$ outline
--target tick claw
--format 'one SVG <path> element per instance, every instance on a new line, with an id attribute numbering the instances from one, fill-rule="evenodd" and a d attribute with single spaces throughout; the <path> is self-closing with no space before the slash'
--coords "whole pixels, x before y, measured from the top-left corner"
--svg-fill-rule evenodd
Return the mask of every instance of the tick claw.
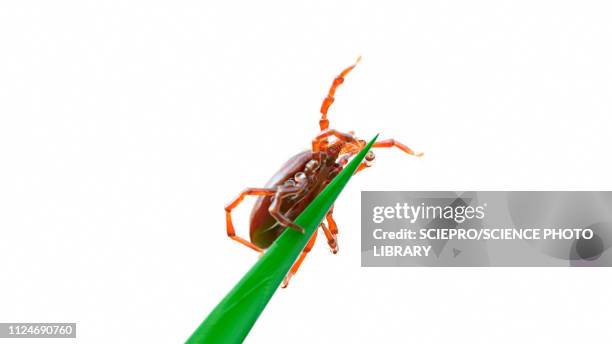
<path id="1" fill-rule="evenodd" d="M 282 287 L 283 289 L 288 287 L 289 283 L 289 281 L 292 275 L 291 274 L 287 274 L 289 275 L 285 276 L 281 285 L 281 289 Z"/>
<path id="2" fill-rule="evenodd" d="M 296 227 L 290 227 L 293 229 L 301 233 L 301 234 L 305 234 L 305 229 L 303 227 L 296 225 L 294 226 Z"/>

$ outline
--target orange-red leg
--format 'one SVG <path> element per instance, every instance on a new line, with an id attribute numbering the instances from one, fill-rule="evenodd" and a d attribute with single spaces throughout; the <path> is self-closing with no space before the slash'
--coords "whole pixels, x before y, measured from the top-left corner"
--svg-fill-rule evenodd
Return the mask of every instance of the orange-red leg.
<path id="1" fill-rule="evenodd" d="M 324 224 L 326 223 L 321 223 L 321 227 L 327 239 L 328 244 L 332 253 L 337 255 L 338 249 L 338 245 L 336 235 L 332 233 L 330 229 Z"/>
<path id="2" fill-rule="evenodd" d="M 332 252 L 332 253 L 336 254 L 338 251 L 338 245 L 336 236 L 338 232 L 337 225 L 333 217 L 333 205 L 330 211 L 326 214 L 326 218 L 329 228 L 322 222 L 320 226 L 324 233 L 328 241 L 328 244 Z M 281 287 L 286 288 L 288 285 L 290 280 L 297 272 L 302 263 L 307 255 L 311 250 L 314 245 L 317 235 L 316 230 L 315 232 L 298 258 L 283 281 Z"/>
<path id="3" fill-rule="evenodd" d="M 324 129 L 313 139 L 312 144 L 312 151 L 317 152 L 321 150 L 322 146 L 326 145 L 328 141 L 327 139 L 331 136 L 335 137 L 338 140 L 345 144 L 347 143 L 350 144 L 359 145 L 359 141 L 352 135 L 348 133 L 344 133 L 334 129 Z"/>
<path id="4" fill-rule="evenodd" d="M 281 285 L 282 288 L 286 288 L 288 286 L 289 282 L 292 277 L 297 271 L 301 265 L 303 261 L 307 255 L 311 250 L 315 243 L 318 231 L 315 231 L 296 261 L 291 268 L 289 272 L 285 277 Z"/>
<path id="5" fill-rule="evenodd" d="M 343 70 L 334 80 L 328 92 L 327 97 L 323 100 L 320 111 L 322 115 L 319 122 L 320 130 L 324 130 L 329 128 L 329 122 L 327 118 L 327 113 L 329 108 L 335 100 L 334 96 L 337 88 L 344 82 L 344 79 L 349 73 L 360 61 L 361 57 L 358 57 L 357 61 L 352 65 Z"/>
<path id="6" fill-rule="evenodd" d="M 260 253 L 264 250 L 249 241 L 241 237 L 236 235 L 235 229 L 233 223 L 231 214 L 232 210 L 238 206 L 242 202 L 246 196 L 267 196 L 274 195 L 277 191 L 273 189 L 259 188 L 247 188 L 233 201 L 225 207 L 226 217 L 226 224 L 227 234 L 231 239 L 236 241 Z"/>
<path id="7" fill-rule="evenodd" d="M 332 234 L 337 235 L 338 233 L 338 228 L 336 223 L 333 217 L 333 213 L 334 207 L 332 206 L 326 215 L 326 219 L 329 226 L 329 228 Z"/>
<path id="8" fill-rule="evenodd" d="M 413 155 L 419 157 L 423 155 L 423 153 L 416 153 L 411 149 L 405 145 L 393 139 L 386 139 L 388 140 L 383 140 L 375 142 L 373 146 L 373 148 L 387 148 L 396 147 L 408 154 Z"/>
<path id="9" fill-rule="evenodd" d="M 389 139 L 376 142 L 373 146 L 373 148 L 387 148 L 396 147 L 408 154 L 413 155 L 417 157 L 421 157 L 424 153 L 416 153 L 411 149 L 405 145 L 393 139 Z M 374 155 L 371 150 L 368 154 L 372 154 L 370 158 L 367 154 L 365 160 L 366 161 L 361 162 L 354 174 L 356 174 L 371 166 L 374 160 Z"/>
<path id="10" fill-rule="evenodd" d="M 370 167 L 368 163 L 364 162 L 361 162 L 357 169 L 355 170 L 354 174 L 356 174 L 365 169 L 369 167 Z"/>

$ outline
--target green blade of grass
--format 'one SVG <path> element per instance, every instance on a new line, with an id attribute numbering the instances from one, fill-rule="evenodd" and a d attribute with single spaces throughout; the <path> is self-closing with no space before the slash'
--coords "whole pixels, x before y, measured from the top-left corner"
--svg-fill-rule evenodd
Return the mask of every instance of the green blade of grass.
<path id="1" fill-rule="evenodd" d="M 376 140 L 377 134 L 347 165 L 294 221 L 305 229 L 305 234 L 290 229 L 283 232 L 265 253 L 234 287 L 219 303 L 188 339 L 186 343 L 242 343 L 257 319 L 262 312 L 306 244 L 317 229 L 324 217 L 356 170 L 362 160 Z"/>

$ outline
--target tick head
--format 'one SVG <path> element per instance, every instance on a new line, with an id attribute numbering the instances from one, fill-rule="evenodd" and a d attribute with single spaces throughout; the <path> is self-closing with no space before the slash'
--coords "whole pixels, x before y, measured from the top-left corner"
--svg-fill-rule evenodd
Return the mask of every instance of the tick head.
<path id="1" fill-rule="evenodd" d="M 327 156 L 328 161 L 335 161 L 340 153 L 340 152 L 342 148 L 342 144 L 340 144 L 336 143 L 331 145 L 326 148 L 325 152 Z"/>

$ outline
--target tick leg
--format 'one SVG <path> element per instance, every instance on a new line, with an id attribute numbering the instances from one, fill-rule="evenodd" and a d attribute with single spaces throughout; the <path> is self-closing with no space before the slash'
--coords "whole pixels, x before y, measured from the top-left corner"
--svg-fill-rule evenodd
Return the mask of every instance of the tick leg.
<path id="1" fill-rule="evenodd" d="M 318 231 L 315 231 L 296 261 L 291 268 L 289 272 L 285 277 L 281 285 L 282 289 L 287 287 L 292 276 L 296 273 L 306 256 L 311 250 L 315 243 Z"/>
<path id="2" fill-rule="evenodd" d="M 231 214 L 232 210 L 238 206 L 242 202 L 246 196 L 267 196 L 274 195 L 277 191 L 273 189 L 257 188 L 248 188 L 243 191 L 240 194 L 236 199 L 225 207 L 226 216 L 226 220 L 227 234 L 231 239 L 236 241 L 258 252 L 262 253 L 264 250 L 249 241 L 241 237 L 236 235 L 235 230 L 233 223 Z"/>
<path id="3" fill-rule="evenodd" d="M 322 146 L 328 144 L 328 138 L 331 136 L 335 137 L 338 140 L 344 143 L 352 144 L 358 146 L 359 142 L 352 134 L 348 133 L 344 133 L 334 129 L 324 129 L 313 139 L 312 144 L 312 148 L 313 152 L 317 152 L 321 150 Z"/>
<path id="4" fill-rule="evenodd" d="M 417 157 L 421 157 L 424 153 L 416 153 L 411 149 L 405 145 L 393 139 L 387 139 L 389 140 L 384 140 L 377 142 L 373 145 L 373 148 L 387 148 L 396 147 L 400 149 L 404 152 L 408 154 L 413 155 Z M 366 155 L 366 161 L 361 162 L 356 170 L 354 174 L 356 174 L 362 171 L 367 168 L 371 167 L 373 159 L 369 160 Z M 348 162 L 348 158 L 343 164 L 344 166 Z"/>
<path id="5" fill-rule="evenodd" d="M 327 118 L 327 113 L 330 106 L 334 102 L 335 98 L 334 98 L 337 87 L 341 85 L 344 81 L 344 79 L 349 72 L 358 64 L 362 57 L 358 57 L 355 63 L 342 71 L 334 80 L 328 92 L 327 97 L 323 100 L 320 111 L 322 115 L 319 122 L 320 126 L 320 130 L 326 130 L 329 126 L 329 122 Z"/>
<path id="6" fill-rule="evenodd" d="M 323 231 L 328 241 L 328 244 L 332 253 L 337 255 L 338 249 L 338 245 L 336 235 L 332 233 L 324 223 L 321 223 L 321 228 Z"/>
<path id="7" fill-rule="evenodd" d="M 334 206 L 332 206 L 326 215 L 327 226 L 322 222 L 321 225 L 322 229 L 328 240 L 328 244 L 332 252 L 332 253 L 336 254 L 338 251 L 338 244 L 337 240 L 338 228 L 336 223 L 333 217 Z"/>
<path id="8" fill-rule="evenodd" d="M 387 148 L 396 147 L 408 154 L 413 155 L 419 157 L 423 155 L 423 153 L 416 153 L 411 149 L 405 145 L 393 139 L 386 139 L 388 140 L 383 140 L 376 142 L 373 144 L 373 148 Z"/>
<path id="9" fill-rule="evenodd" d="M 288 197 L 292 196 L 300 192 L 303 188 L 303 186 L 296 185 L 298 186 L 288 187 L 283 186 L 279 187 L 275 194 L 273 201 L 269 208 L 270 215 L 282 225 L 291 228 L 300 232 L 304 234 L 304 229 L 300 226 L 289 219 L 283 214 L 281 212 L 281 208 L 283 200 Z"/>
<path id="10" fill-rule="evenodd" d="M 332 204 L 332 206 L 326 215 L 326 219 L 329 226 L 329 228 L 332 234 L 337 235 L 338 233 L 338 228 L 336 223 L 333 217 L 333 213 L 334 207 Z"/>
<path id="11" fill-rule="evenodd" d="M 364 162 L 361 162 L 360 164 L 354 173 L 355 174 L 356 174 L 361 171 L 369 167 L 368 163 Z"/>

